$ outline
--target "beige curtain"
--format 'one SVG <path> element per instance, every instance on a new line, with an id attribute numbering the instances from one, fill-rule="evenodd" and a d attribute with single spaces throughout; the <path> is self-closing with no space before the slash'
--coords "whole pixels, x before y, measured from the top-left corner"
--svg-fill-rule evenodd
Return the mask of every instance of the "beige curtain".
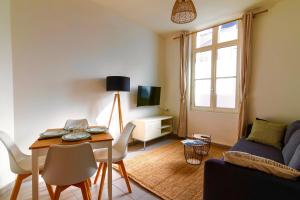
<path id="1" fill-rule="evenodd" d="M 241 65 L 240 86 L 241 91 L 240 92 L 239 124 L 238 130 L 239 132 L 239 138 L 244 137 L 246 132 L 247 124 L 248 120 L 247 119 L 248 112 L 247 114 L 247 104 L 248 98 L 247 100 L 249 86 L 251 62 L 251 56 L 252 34 L 253 18 L 253 14 L 254 13 L 251 12 L 244 14 L 242 18 L 242 29 L 243 33 L 242 40 L 242 46 Z"/>
<path id="2" fill-rule="evenodd" d="M 187 86 L 188 82 L 189 66 L 189 56 L 190 56 L 189 52 L 190 40 L 190 36 L 186 35 L 186 33 L 182 33 L 180 37 L 180 80 L 180 109 L 177 133 L 179 137 L 187 137 L 188 132 L 187 127 L 187 112 L 188 108 L 187 99 Z"/>

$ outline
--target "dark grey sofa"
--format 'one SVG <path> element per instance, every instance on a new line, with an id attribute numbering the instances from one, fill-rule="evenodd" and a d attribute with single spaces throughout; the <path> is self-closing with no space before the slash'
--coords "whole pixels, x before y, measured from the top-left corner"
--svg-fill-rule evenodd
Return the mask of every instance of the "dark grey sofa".
<path id="1" fill-rule="evenodd" d="M 300 200 L 300 180 L 289 180 L 277 177 L 263 172 L 230 164 L 225 162 L 221 159 L 210 159 L 205 162 L 204 175 L 204 200 L 278 200 Z M 300 157 L 300 121 L 296 121 L 289 125 L 286 131 L 283 143 L 284 146 L 282 151 L 270 146 L 249 141 L 245 139 L 241 139 L 233 146 L 231 150 L 236 151 L 240 151 L 250 153 L 259 156 L 274 160 L 280 163 L 288 165 L 292 162 L 294 168 L 300 169 L 299 163 Z"/>

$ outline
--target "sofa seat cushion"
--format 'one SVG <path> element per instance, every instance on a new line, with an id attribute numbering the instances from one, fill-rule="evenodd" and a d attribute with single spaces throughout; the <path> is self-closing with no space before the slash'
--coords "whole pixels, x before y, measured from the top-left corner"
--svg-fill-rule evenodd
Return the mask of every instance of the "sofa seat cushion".
<path id="1" fill-rule="evenodd" d="M 278 149 L 274 147 L 258 143 L 246 140 L 247 139 L 240 139 L 231 149 L 230 151 L 239 151 L 248 153 L 254 155 L 262 157 L 273 160 L 280 163 L 284 163 L 282 152 Z"/>

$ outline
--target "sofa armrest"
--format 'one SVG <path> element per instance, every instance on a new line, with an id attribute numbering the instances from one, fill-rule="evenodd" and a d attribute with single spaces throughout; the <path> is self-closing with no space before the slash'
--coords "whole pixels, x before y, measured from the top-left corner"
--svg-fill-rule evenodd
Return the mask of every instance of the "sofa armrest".
<path id="1" fill-rule="evenodd" d="M 204 200 L 219 200 L 223 199 L 238 200 L 255 200 L 278 199 L 300 200 L 300 181 L 295 181 L 283 179 L 266 173 L 255 170 L 234 165 L 231 164 L 218 159 L 210 159 L 205 162 L 204 173 Z"/>

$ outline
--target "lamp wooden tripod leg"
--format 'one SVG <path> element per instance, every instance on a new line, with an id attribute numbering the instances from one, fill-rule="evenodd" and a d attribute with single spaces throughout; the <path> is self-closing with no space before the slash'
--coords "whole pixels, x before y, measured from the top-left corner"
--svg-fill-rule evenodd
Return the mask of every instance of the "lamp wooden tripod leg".
<path id="1" fill-rule="evenodd" d="M 113 114 L 116 101 L 117 101 L 118 107 L 119 124 L 120 134 L 123 130 L 123 127 L 122 112 L 121 106 L 120 93 L 118 92 L 114 95 L 114 99 L 112 109 L 110 116 L 108 127 L 109 129 L 111 122 L 112 116 Z"/>

